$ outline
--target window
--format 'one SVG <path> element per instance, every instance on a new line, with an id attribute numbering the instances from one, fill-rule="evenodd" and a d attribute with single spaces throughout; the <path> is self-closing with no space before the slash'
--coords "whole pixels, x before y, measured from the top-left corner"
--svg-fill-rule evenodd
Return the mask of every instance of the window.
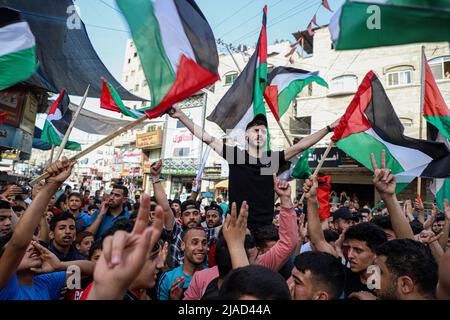
<path id="1" fill-rule="evenodd" d="M 131 61 L 131 60 L 129 57 L 128 62 L 129 65 Z"/>
<path id="2" fill-rule="evenodd" d="M 189 154 L 190 150 L 191 149 L 187 147 L 185 148 L 174 148 L 173 152 L 173 156 L 176 157 L 187 157 Z"/>
<path id="3" fill-rule="evenodd" d="M 410 84 L 412 81 L 412 70 L 403 70 L 401 71 L 388 72 L 387 75 L 387 86 L 390 87 L 404 85 Z"/>
<path id="4" fill-rule="evenodd" d="M 134 90 L 135 92 L 139 91 L 139 84 L 136 84 Z"/>
<path id="5" fill-rule="evenodd" d="M 176 128 L 185 128 L 184 124 L 180 121 L 178 120 L 176 124 Z"/>
<path id="6" fill-rule="evenodd" d="M 358 83 L 358 78 L 354 75 L 343 75 L 332 79 L 329 90 L 329 96 L 340 95 L 352 94 L 356 92 L 357 91 Z"/>
<path id="7" fill-rule="evenodd" d="M 132 70 L 130 76 L 133 77 L 134 77 L 135 73 L 135 70 Z"/>
<path id="8" fill-rule="evenodd" d="M 430 68 L 432 72 L 435 79 L 438 80 L 450 79 L 450 56 L 446 56 L 442 57 L 436 58 L 429 60 L 429 62 Z"/>
<path id="9" fill-rule="evenodd" d="M 405 127 L 412 127 L 413 124 L 413 120 L 410 118 L 403 117 L 399 117 L 400 121 L 403 125 Z"/>
<path id="10" fill-rule="evenodd" d="M 134 52 L 133 57 L 137 57 L 137 52 Z"/>
<path id="11" fill-rule="evenodd" d="M 146 87 L 147 86 L 147 82 L 145 79 L 142 83 L 142 87 Z"/>
<path id="12" fill-rule="evenodd" d="M 237 79 L 238 75 L 238 73 L 237 72 L 233 72 L 228 74 L 225 76 L 225 85 L 229 85 L 233 84 L 236 79 Z"/>
<path id="13" fill-rule="evenodd" d="M 213 84 L 205 88 L 208 90 L 209 90 L 209 91 L 214 93 L 215 91 L 215 85 Z"/>
<path id="14" fill-rule="evenodd" d="M 297 135 L 307 135 L 311 134 L 311 116 L 307 116 L 305 117 L 295 117 L 290 119 L 290 130 L 292 134 Z"/>

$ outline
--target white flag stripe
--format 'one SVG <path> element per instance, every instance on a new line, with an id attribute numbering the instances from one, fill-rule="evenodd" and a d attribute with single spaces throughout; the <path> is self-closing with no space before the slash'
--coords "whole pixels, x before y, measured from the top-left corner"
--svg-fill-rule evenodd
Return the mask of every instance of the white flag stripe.
<path id="1" fill-rule="evenodd" d="M 278 91 L 279 93 L 287 87 L 292 81 L 299 80 L 303 80 L 313 75 L 318 75 L 318 72 L 312 72 L 303 74 L 297 73 L 284 73 L 276 75 L 269 85 L 273 86 L 277 86 L 278 87 Z"/>
<path id="2" fill-rule="evenodd" d="M 31 48 L 35 46 L 35 39 L 29 27 L 27 22 L 17 22 L 19 23 L 14 23 L 1 28 L 0 29 L 0 56 L 27 49 Z"/>

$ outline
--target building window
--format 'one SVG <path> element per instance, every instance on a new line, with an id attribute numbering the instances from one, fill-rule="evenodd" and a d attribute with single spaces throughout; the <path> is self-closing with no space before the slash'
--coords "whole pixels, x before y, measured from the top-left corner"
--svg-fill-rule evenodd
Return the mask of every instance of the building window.
<path id="1" fill-rule="evenodd" d="M 399 86 L 404 85 L 411 84 L 412 80 L 412 70 L 401 70 L 403 71 L 398 71 L 388 72 L 387 75 L 387 86 L 390 87 Z"/>
<path id="2" fill-rule="evenodd" d="M 176 124 L 176 128 L 185 128 L 185 126 L 182 122 L 178 120 Z"/>
<path id="3" fill-rule="evenodd" d="M 429 62 L 430 68 L 432 72 L 435 79 L 438 80 L 450 79 L 450 56 L 446 56 L 442 57 L 436 58 L 429 60 Z"/>
<path id="4" fill-rule="evenodd" d="M 237 79 L 238 75 L 238 73 L 237 72 L 233 72 L 228 74 L 225 76 L 225 85 L 229 85 L 233 84 L 236 79 Z"/>
<path id="5" fill-rule="evenodd" d="M 214 93 L 215 91 L 215 85 L 213 84 L 205 88 L 208 90 L 209 90 L 209 91 Z"/>
<path id="6" fill-rule="evenodd" d="M 307 116 L 305 117 L 295 117 L 290 119 L 290 130 L 292 134 L 297 135 L 307 135 L 311 134 L 311 116 Z"/>
<path id="7" fill-rule="evenodd" d="M 400 121 L 403 125 L 405 127 L 412 127 L 413 125 L 413 120 L 410 118 L 403 117 L 399 117 Z"/>
<path id="8" fill-rule="evenodd" d="M 329 92 L 328 94 L 329 96 L 340 95 L 352 94 L 356 92 L 358 87 L 358 78 L 354 75 L 344 75 L 337 77 L 333 78 L 330 84 Z"/>
<path id="9" fill-rule="evenodd" d="M 131 60 L 129 57 L 128 62 L 129 65 L 131 61 Z"/>
<path id="10" fill-rule="evenodd" d="M 146 87 L 147 86 L 147 82 L 145 79 L 142 83 L 142 87 Z"/>
<path id="11" fill-rule="evenodd" d="M 136 84 L 134 90 L 135 92 L 139 91 L 139 84 Z"/>
<path id="12" fill-rule="evenodd" d="M 135 73 L 135 70 L 132 70 L 130 76 L 133 77 L 134 77 Z"/>
<path id="13" fill-rule="evenodd" d="M 186 147 L 187 148 L 174 148 L 173 152 L 173 156 L 176 157 L 185 157 L 189 156 L 190 148 Z"/>
<path id="14" fill-rule="evenodd" d="M 137 52 L 134 52 L 133 57 L 137 57 Z"/>

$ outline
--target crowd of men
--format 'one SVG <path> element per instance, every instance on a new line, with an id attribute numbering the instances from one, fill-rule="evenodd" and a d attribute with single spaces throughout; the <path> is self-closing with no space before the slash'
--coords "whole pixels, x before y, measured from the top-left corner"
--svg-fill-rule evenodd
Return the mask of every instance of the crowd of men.
<path id="1" fill-rule="evenodd" d="M 345 194 L 331 194 L 332 209 L 329 217 L 321 220 L 317 195 L 318 186 L 317 177 L 312 176 L 304 182 L 305 202 L 300 204 L 298 195 L 293 197 L 290 183 L 277 178 L 277 170 L 289 160 L 316 143 L 334 129 L 335 123 L 300 141 L 285 151 L 273 152 L 265 150 L 267 123 L 265 117 L 257 116 L 248 124 L 245 133 L 247 144 L 244 149 L 229 145 L 207 134 L 178 109 L 172 109 L 170 115 L 178 119 L 200 139 L 209 145 L 229 162 L 229 204 L 216 200 L 205 204 L 196 191 L 184 202 L 168 199 L 160 180 L 163 164 L 161 160 L 151 166 L 152 195 L 144 194 L 131 201 L 128 188 L 116 183 L 109 194 L 99 190 L 92 197 L 87 189 L 82 194 L 62 186 L 71 174 L 73 164 L 64 157 L 45 168 L 51 176 L 33 187 L 30 197 L 22 199 L 23 189 L 16 185 L 7 185 L 0 192 L 0 300 L 75 300 L 98 299 L 163 300 L 271 299 L 281 300 L 380 299 L 450 299 L 450 252 L 449 248 L 450 206 L 446 200 L 444 213 L 434 206 L 432 212 L 427 213 L 420 202 L 404 199 L 402 207 L 395 193 L 396 178 L 386 166 L 385 153 L 371 155 L 374 172 L 373 184 L 386 208 L 377 210 L 360 204 Z"/>

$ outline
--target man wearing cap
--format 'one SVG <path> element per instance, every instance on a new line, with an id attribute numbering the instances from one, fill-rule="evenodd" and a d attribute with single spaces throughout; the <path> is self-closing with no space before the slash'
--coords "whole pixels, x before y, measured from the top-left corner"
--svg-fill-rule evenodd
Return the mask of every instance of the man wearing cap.
<path id="1" fill-rule="evenodd" d="M 344 207 L 338 209 L 333 213 L 333 217 L 334 229 L 339 235 L 341 234 L 352 225 L 353 216 L 349 210 L 348 208 Z"/>
<path id="2" fill-rule="evenodd" d="M 274 201 L 274 185 L 272 175 L 291 158 L 314 145 L 334 129 L 338 121 L 311 135 L 302 139 L 297 143 L 285 150 L 279 151 L 267 151 L 266 147 L 268 126 L 266 117 L 261 114 L 256 115 L 246 126 L 245 137 L 246 144 L 245 149 L 241 147 L 228 145 L 207 133 L 199 126 L 195 124 L 180 110 L 174 107 L 168 112 L 172 118 L 179 119 L 197 138 L 206 143 L 227 161 L 229 165 L 229 203 L 236 202 L 239 209 L 243 201 L 247 201 L 249 208 L 248 226 L 250 230 L 255 230 L 261 226 L 272 224 Z"/>

